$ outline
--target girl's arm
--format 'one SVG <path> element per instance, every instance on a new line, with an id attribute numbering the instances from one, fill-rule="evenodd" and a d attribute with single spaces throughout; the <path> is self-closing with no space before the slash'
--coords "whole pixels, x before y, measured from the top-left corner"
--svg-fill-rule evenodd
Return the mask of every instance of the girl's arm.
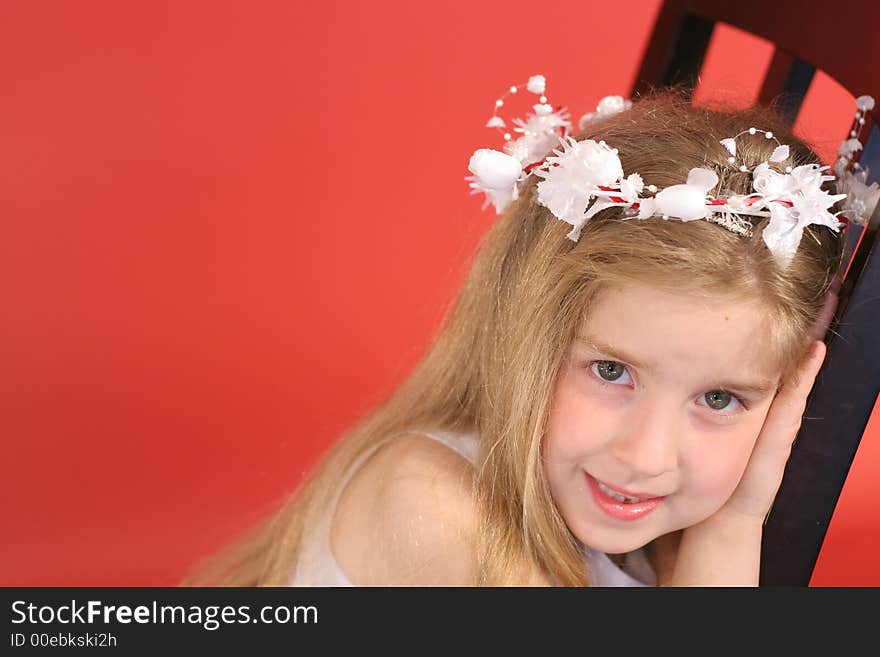
<path id="1" fill-rule="evenodd" d="M 761 543 L 763 524 L 780 485 L 793 443 L 800 427 L 808 396 L 825 356 L 826 348 L 823 342 L 816 342 L 801 364 L 793 381 L 785 383 L 773 401 L 743 476 L 731 497 L 717 512 L 704 521 L 684 530 L 672 574 L 666 583 L 671 586 L 757 586 L 759 582 Z"/>
<path id="2" fill-rule="evenodd" d="M 746 521 L 740 523 L 724 521 L 716 522 L 711 518 L 683 531 L 674 567 L 667 578 L 659 577 L 659 586 L 758 586 L 759 576 L 762 529 L 761 523 Z"/>

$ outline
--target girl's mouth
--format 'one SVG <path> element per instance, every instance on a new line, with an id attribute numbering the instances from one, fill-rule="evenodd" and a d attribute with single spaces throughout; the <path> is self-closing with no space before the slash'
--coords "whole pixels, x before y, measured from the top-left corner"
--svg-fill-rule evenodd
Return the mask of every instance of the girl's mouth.
<path id="1" fill-rule="evenodd" d="M 600 482 L 585 472 L 588 487 L 594 500 L 597 504 L 607 515 L 618 520 L 630 521 L 638 519 L 648 514 L 660 505 L 666 497 L 638 498 L 622 494 Z"/>

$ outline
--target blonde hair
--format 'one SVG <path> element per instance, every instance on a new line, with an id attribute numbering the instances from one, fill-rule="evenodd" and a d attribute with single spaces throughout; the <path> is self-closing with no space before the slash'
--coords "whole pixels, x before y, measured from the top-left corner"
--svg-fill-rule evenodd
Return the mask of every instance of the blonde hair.
<path id="1" fill-rule="evenodd" d="M 588 222 L 576 244 L 565 237 L 570 227 L 535 202 L 535 178 L 531 178 L 522 195 L 486 233 L 459 295 L 429 351 L 403 384 L 383 403 L 345 433 L 279 512 L 226 550 L 200 564 L 183 584 L 282 585 L 289 583 L 307 537 L 336 490 L 340 476 L 361 455 L 379 443 L 413 430 L 475 432 L 481 442 L 473 486 L 479 521 L 476 585 L 517 585 L 527 583 L 528 573 L 543 572 L 558 586 L 588 586 L 581 546 L 566 526 L 551 497 L 541 463 L 541 446 L 555 379 L 574 335 L 601 289 L 608 285 L 635 283 L 729 300 L 759 300 L 767 310 L 770 354 L 785 381 L 806 351 L 809 335 L 841 259 L 842 239 L 825 227 L 809 226 L 791 264 L 782 271 L 761 239 L 762 222 L 756 224 L 753 237 L 745 239 L 707 221 L 621 220 L 620 208 L 605 209 Z M 791 166 L 818 162 L 818 157 L 766 108 L 732 112 L 692 107 L 684 95 L 666 89 L 637 101 L 631 109 L 588 126 L 577 138 L 603 139 L 617 149 L 625 172 L 639 171 L 646 183 L 662 187 L 684 182 L 691 167 L 713 168 L 720 177 L 719 188 L 742 194 L 751 192 L 751 174 L 732 167 L 719 140 L 753 126 L 771 131 L 791 148 Z M 767 160 L 776 143 L 759 134 L 738 143 L 738 158 L 751 169 Z"/>

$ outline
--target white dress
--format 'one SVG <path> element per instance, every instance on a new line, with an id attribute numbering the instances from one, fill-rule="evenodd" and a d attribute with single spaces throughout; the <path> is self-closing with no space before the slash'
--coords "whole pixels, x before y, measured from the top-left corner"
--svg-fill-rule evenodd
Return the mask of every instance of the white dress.
<path id="1" fill-rule="evenodd" d="M 373 450 L 367 450 L 349 469 L 342 478 L 329 507 L 321 518 L 312 535 L 305 540 L 302 546 L 300 563 L 307 563 L 309 567 L 297 569 L 291 578 L 290 586 L 347 587 L 353 585 L 342 571 L 333 554 L 330 543 L 330 528 L 338 501 L 347 483 L 360 465 L 372 454 Z M 617 565 L 604 553 L 584 547 L 585 564 L 593 586 L 630 587 L 656 585 L 656 576 L 642 549 L 627 554 L 626 565 L 622 568 Z M 419 431 L 420 434 L 445 444 L 472 463 L 476 461 L 478 442 L 474 435 L 445 432 L 431 432 Z"/>

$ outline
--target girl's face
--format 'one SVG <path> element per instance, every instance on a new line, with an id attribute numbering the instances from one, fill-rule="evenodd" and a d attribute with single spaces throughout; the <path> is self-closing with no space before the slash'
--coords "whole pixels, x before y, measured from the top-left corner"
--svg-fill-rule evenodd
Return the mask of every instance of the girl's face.
<path id="1" fill-rule="evenodd" d="M 634 285 L 604 289 L 579 331 L 556 380 L 543 452 L 544 465 L 552 495 L 567 525 L 580 541 L 603 552 L 620 553 L 635 550 L 660 536 L 701 522 L 721 507 L 738 484 L 780 381 L 765 355 L 765 310 L 755 303 L 719 302 Z M 629 498 L 609 496 L 609 489 Z"/>

